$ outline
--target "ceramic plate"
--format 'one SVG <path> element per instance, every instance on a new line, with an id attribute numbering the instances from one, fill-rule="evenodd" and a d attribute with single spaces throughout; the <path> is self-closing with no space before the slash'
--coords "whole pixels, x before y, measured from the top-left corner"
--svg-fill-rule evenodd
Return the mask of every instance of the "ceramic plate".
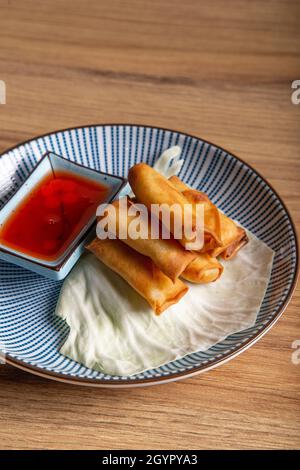
<path id="1" fill-rule="evenodd" d="M 25 142 L 5 152 L 0 159 L 0 203 L 4 204 L 46 152 L 51 151 L 71 160 L 95 169 L 126 177 L 129 167 L 142 160 L 152 165 L 163 150 L 173 145 L 180 145 L 185 162 L 180 177 L 188 184 L 207 193 L 214 203 L 230 217 L 237 220 L 272 248 L 276 253 L 269 285 L 254 327 L 232 335 L 205 352 L 194 353 L 158 368 L 130 377 L 111 376 L 91 370 L 59 354 L 59 348 L 68 333 L 68 326 L 53 314 L 62 282 L 49 280 L 19 267 L 0 261 L 0 344 L 6 355 L 7 363 L 45 377 L 76 384 L 113 387 L 128 387 L 150 385 L 179 379 L 213 368 L 232 358 L 250 346 L 274 324 L 286 307 L 296 282 L 298 261 L 296 233 L 289 213 L 280 198 L 267 182 L 251 167 L 227 151 L 202 139 L 176 131 L 148 126 L 117 125 L 96 125 L 57 131 Z"/>

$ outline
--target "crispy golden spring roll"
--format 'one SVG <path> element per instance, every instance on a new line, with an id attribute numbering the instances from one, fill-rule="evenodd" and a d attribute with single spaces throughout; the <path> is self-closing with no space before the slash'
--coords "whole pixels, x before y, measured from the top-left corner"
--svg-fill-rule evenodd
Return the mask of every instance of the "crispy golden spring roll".
<path id="1" fill-rule="evenodd" d="M 233 258 L 242 247 L 248 243 L 248 238 L 246 233 L 245 230 L 240 227 L 237 227 L 237 234 L 234 240 L 226 246 L 224 250 L 221 252 L 221 256 L 224 260 L 228 260 Z"/>
<path id="2" fill-rule="evenodd" d="M 239 250 L 243 246 L 248 242 L 248 239 L 245 230 L 236 225 L 237 224 L 220 211 L 218 211 L 220 216 L 220 226 L 221 246 L 213 247 L 209 239 L 205 241 L 205 247 L 203 251 L 209 253 L 211 257 L 216 257 L 220 255 L 226 260 L 233 258 Z M 199 193 L 199 199 L 209 199 L 205 194 L 199 191 L 192 190 L 177 177 L 173 177 L 169 179 L 191 202 L 194 195 L 194 193 Z M 217 210 L 216 206 L 214 206 Z"/>
<path id="3" fill-rule="evenodd" d="M 221 225 L 220 214 L 218 210 L 215 205 L 211 202 L 206 194 L 196 190 L 190 188 L 186 185 L 176 176 L 172 176 L 169 180 L 173 186 L 185 196 L 189 203 L 193 205 L 202 204 L 204 208 L 204 247 L 199 251 L 204 252 L 213 249 L 222 244 L 221 235 Z"/>
<path id="4" fill-rule="evenodd" d="M 191 190 L 192 188 L 187 185 L 178 177 L 174 175 L 175 176 L 171 176 L 168 180 L 178 191 L 183 192 L 187 190 Z M 198 192 L 202 195 L 203 199 L 209 200 L 208 196 L 206 194 L 199 191 Z"/>
<path id="5" fill-rule="evenodd" d="M 138 217 L 135 215 L 129 215 L 129 208 L 133 209 L 137 206 L 128 200 L 128 197 L 112 202 L 116 210 L 116 231 L 115 235 L 119 238 L 126 244 L 143 255 L 148 256 L 164 274 L 171 278 L 174 283 L 187 266 L 196 258 L 197 254 L 191 251 L 186 250 L 175 239 L 152 239 L 150 223 L 149 218 L 147 221 L 147 229 L 146 238 L 141 237 L 134 239 L 130 237 L 130 224 Z"/>
<path id="6" fill-rule="evenodd" d="M 233 258 L 242 247 L 248 242 L 248 238 L 244 229 L 236 225 L 237 224 L 224 214 L 220 212 L 221 216 L 222 247 L 217 247 L 209 251 L 209 254 L 214 257 L 221 256 L 224 260 L 228 260 Z"/>
<path id="7" fill-rule="evenodd" d="M 126 280 L 150 305 L 156 314 L 159 315 L 171 305 L 177 303 L 188 290 L 188 288 L 180 279 L 176 279 L 175 283 L 160 270 L 155 265 L 151 259 L 140 254 L 118 239 L 108 239 L 102 240 L 95 238 L 86 248 L 96 255 L 102 262 Z"/>
<path id="8" fill-rule="evenodd" d="M 203 253 L 205 254 L 198 254 L 198 257 L 193 261 L 190 264 L 184 271 L 181 276 L 183 278 L 191 282 L 196 283 L 207 283 L 216 281 L 221 275 L 223 271 L 223 267 L 216 258 L 212 258 L 209 254 Z"/>
<path id="9" fill-rule="evenodd" d="M 144 204 L 150 212 L 152 204 L 169 206 L 170 210 L 170 231 L 175 236 L 176 221 L 179 222 L 182 229 L 182 237 L 179 241 L 185 248 L 188 242 L 192 242 L 196 239 L 196 235 L 191 235 L 190 239 L 184 236 L 189 232 L 196 230 L 196 220 L 194 212 L 190 206 L 190 204 L 182 193 L 175 188 L 166 178 L 151 167 L 144 163 L 140 163 L 133 166 L 129 171 L 128 176 L 128 180 L 133 191 L 138 201 Z M 189 227 L 184 226 L 185 223 L 183 214 L 189 215 L 191 223 Z M 180 215 L 174 211 L 174 204 L 180 209 Z M 163 224 L 163 218 L 161 211 L 158 215 Z"/>

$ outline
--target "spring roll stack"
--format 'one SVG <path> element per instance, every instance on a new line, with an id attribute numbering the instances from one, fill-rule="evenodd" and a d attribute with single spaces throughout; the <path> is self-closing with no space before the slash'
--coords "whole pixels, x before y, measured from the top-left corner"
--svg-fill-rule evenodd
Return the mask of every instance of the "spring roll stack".
<path id="1" fill-rule="evenodd" d="M 230 219 L 220 212 L 204 193 L 192 189 L 187 186 L 177 177 L 172 177 L 168 180 L 148 165 L 140 163 L 130 169 L 128 179 L 135 196 L 134 200 L 118 200 L 113 203 L 115 211 L 115 233 L 111 234 L 114 238 L 103 240 L 96 238 L 86 247 L 92 252 L 105 264 L 126 280 L 149 304 L 158 316 L 171 305 L 179 301 L 189 288 L 180 278 L 193 283 L 207 283 L 215 281 L 222 275 L 223 267 L 217 259 L 219 255 L 226 260 L 232 258 L 247 241 L 246 233 Z M 201 249 L 194 251 L 186 250 L 189 240 L 184 235 L 178 240 L 174 238 L 172 230 L 175 225 L 172 207 L 175 204 L 185 210 L 190 210 L 193 231 L 196 225 L 196 209 L 198 204 L 202 204 L 204 216 L 204 244 Z M 152 204 L 164 204 L 170 207 L 170 225 L 171 235 L 170 239 L 164 239 L 160 233 L 159 239 L 151 237 L 151 210 Z M 148 223 L 147 236 L 131 236 L 130 225 L 135 219 L 138 212 L 137 203 L 141 203 L 148 208 L 146 227 Z M 162 227 L 162 219 L 157 222 Z M 183 217 L 182 224 L 186 223 Z M 160 212 L 157 217 L 162 217 Z"/>
<path id="2" fill-rule="evenodd" d="M 248 241 L 248 239 L 245 230 L 240 227 L 233 221 L 214 206 L 218 213 L 219 219 L 219 235 L 222 243 L 218 246 L 212 247 L 207 244 L 204 245 L 203 252 L 208 252 L 212 257 L 216 257 L 220 255 L 223 259 L 228 260 L 233 258 L 237 253 Z M 169 180 L 173 186 L 185 196 L 192 205 L 202 204 L 201 200 L 205 199 L 213 205 L 205 194 L 199 191 L 191 189 L 186 185 L 177 177 L 173 175 Z M 207 212 L 206 207 L 204 207 L 204 215 Z"/>

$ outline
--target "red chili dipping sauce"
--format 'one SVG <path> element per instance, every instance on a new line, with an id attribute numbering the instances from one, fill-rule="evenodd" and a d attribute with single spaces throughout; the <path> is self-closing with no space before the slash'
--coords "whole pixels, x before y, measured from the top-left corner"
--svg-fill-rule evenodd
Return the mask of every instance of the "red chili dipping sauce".
<path id="1" fill-rule="evenodd" d="M 72 241 L 95 214 L 98 205 L 103 202 L 108 194 L 109 188 L 99 183 L 93 182 L 83 177 L 68 172 L 56 171 L 54 175 L 48 175 L 34 188 L 9 217 L 3 225 L 0 235 L 2 244 L 31 256 L 37 257 L 46 260 L 53 260 L 62 255 Z"/>

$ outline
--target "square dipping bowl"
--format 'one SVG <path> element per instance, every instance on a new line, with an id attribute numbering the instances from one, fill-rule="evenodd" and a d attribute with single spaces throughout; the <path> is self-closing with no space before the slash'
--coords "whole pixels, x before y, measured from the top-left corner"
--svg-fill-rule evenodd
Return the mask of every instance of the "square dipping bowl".
<path id="1" fill-rule="evenodd" d="M 70 161 L 62 157 L 51 152 L 47 152 L 42 158 L 26 180 L 0 210 L 0 259 L 4 260 L 42 275 L 54 280 L 60 280 L 66 277 L 83 252 L 87 243 L 95 236 L 96 218 L 96 213 L 91 217 L 85 225 L 79 232 L 75 232 L 74 236 L 65 250 L 54 259 L 46 259 L 27 254 L 21 250 L 6 245 L 1 236 L 1 232 L 12 213 L 16 211 L 23 201 L 47 176 L 55 175 L 55 172 L 63 172 L 67 174 L 81 177 L 88 181 L 102 185 L 107 187 L 107 192 L 104 199 L 101 200 L 101 204 L 111 202 L 126 184 L 126 179 L 121 177 L 112 175 L 92 169 Z"/>

